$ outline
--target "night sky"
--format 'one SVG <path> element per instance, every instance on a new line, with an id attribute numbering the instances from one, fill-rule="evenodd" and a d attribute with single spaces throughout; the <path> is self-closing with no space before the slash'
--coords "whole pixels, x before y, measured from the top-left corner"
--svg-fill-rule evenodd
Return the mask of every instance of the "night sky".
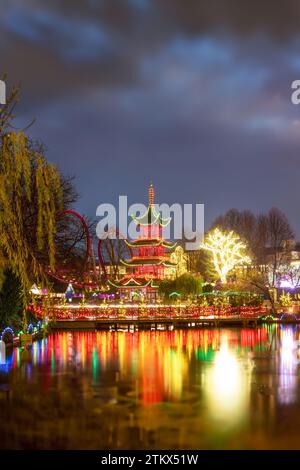
<path id="1" fill-rule="evenodd" d="M 64 173 L 76 176 L 76 185 L 81 196 L 77 209 L 94 218 L 97 205 L 103 202 L 115 203 L 119 194 L 127 194 L 130 202 L 146 202 L 146 191 L 150 180 L 154 183 L 160 202 L 205 203 L 206 228 L 216 216 L 232 207 L 260 212 L 276 205 L 286 213 L 300 238 L 299 162 L 300 158 L 300 106 L 293 105 L 290 101 L 292 80 L 300 79 L 300 1 L 182 0 L 68 0 L 0 0 L 0 74 L 8 72 L 9 83 L 21 83 L 23 99 L 18 111 L 20 125 L 24 126 L 34 118 L 38 119 L 29 132 L 47 145 L 47 157 L 57 164 Z"/>

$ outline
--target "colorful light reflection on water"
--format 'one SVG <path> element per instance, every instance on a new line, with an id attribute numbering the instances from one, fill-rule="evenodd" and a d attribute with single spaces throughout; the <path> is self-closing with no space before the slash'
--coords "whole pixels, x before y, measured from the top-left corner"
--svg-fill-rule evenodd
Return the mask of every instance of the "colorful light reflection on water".
<path id="1" fill-rule="evenodd" d="M 0 406 L 2 416 L 0 420 L 0 448 L 92 448 L 96 449 L 139 448 L 300 448 L 300 424 L 298 358 L 299 327 L 273 325 L 255 329 L 216 329 L 126 332 L 59 332 L 33 344 L 29 358 L 18 348 L 7 354 L 7 364 L 0 366 Z"/>

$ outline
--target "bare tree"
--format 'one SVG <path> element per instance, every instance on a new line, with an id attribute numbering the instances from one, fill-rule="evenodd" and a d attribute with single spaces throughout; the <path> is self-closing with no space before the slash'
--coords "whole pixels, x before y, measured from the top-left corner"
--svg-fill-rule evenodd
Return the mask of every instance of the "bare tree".
<path id="1" fill-rule="evenodd" d="M 261 245 L 265 248 L 264 253 L 264 257 L 261 261 L 269 266 L 269 281 L 270 287 L 275 287 L 277 272 L 282 265 L 286 264 L 290 254 L 290 243 L 294 238 L 294 233 L 285 214 L 277 208 L 272 207 L 267 214 L 261 214 L 258 218 L 258 238 Z"/>
<path id="2" fill-rule="evenodd" d="M 252 267 L 251 269 L 243 273 L 240 278 L 239 281 L 241 288 L 250 291 L 254 291 L 263 295 L 265 299 L 269 301 L 271 306 L 272 312 L 276 313 L 275 301 L 274 296 L 272 292 L 269 287 L 268 274 L 267 269 L 257 269 L 256 267 Z"/>
<path id="3" fill-rule="evenodd" d="M 219 216 L 213 223 L 213 227 L 218 227 L 224 230 L 233 230 L 243 239 L 247 242 L 252 254 L 252 265 L 248 267 L 242 275 L 240 281 L 246 289 L 254 289 L 264 295 L 270 302 L 273 311 L 275 311 L 275 306 L 274 297 L 272 291 L 276 286 L 276 281 L 279 273 L 283 272 L 288 273 L 293 282 L 299 282 L 297 275 L 298 273 L 291 269 L 290 263 L 291 257 L 291 248 L 294 237 L 294 233 L 285 214 L 277 208 L 272 207 L 267 213 L 256 216 L 251 211 L 239 211 L 236 209 L 231 209 L 224 215 Z"/>

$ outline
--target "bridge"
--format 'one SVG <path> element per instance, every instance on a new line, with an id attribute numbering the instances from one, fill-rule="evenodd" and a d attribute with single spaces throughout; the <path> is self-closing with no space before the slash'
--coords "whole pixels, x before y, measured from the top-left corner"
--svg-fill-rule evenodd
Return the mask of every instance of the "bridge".
<path id="1" fill-rule="evenodd" d="M 40 318 L 47 317 L 52 323 L 52 327 L 60 329 L 71 328 L 93 329 L 128 328 L 154 329 L 170 327 L 179 328 L 185 327 L 216 326 L 234 325 L 255 326 L 263 320 L 268 314 L 268 309 L 263 307 L 229 307 L 221 309 L 213 306 L 205 307 L 195 305 L 177 304 L 170 305 L 160 304 L 124 304 L 104 303 L 100 304 L 83 305 L 77 304 L 71 305 L 65 304 L 47 308 L 39 307 L 34 307 L 33 313 Z"/>

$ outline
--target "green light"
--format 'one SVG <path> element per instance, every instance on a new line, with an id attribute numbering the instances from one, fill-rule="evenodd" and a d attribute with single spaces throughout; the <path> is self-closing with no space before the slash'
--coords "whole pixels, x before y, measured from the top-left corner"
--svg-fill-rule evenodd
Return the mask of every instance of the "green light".
<path id="1" fill-rule="evenodd" d="M 97 378 L 98 368 L 98 357 L 97 348 L 95 348 L 93 349 L 92 358 L 92 363 L 93 375 L 93 379 L 96 383 Z"/>
<path id="2" fill-rule="evenodd" d="M 51 358 L 51 374 L 54 375 L 55 373 L 55 355 L 53 350 L 52 349 Z"/>

